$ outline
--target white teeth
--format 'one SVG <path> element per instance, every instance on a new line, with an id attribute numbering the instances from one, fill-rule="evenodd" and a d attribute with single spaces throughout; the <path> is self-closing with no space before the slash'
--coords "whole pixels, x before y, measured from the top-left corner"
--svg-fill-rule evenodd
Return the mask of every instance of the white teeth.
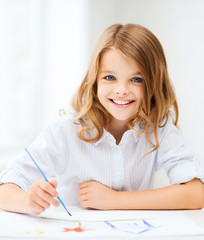
<path id="1" fill-rule="evenodd" d="M 130 103 L 132 101 L 128 102 L 130 101 L 124 101 L 116 100 L 112 100 L 113 102 L 117 104 L 124 105 Z"/>

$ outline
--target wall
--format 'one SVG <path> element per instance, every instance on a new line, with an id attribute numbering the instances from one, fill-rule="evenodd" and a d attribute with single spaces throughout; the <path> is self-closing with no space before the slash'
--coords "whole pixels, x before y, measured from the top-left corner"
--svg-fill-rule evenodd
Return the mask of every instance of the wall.
<path id="1" fill-rule="evenodd" d="M 86 70 L 86 56 L 87 36 L 86 32 L 87 26 L 86 20 L 87 12 L 87 8 L 86 1 L 80 0 L 76 1 L 70 0 L 62 0 L 58 1 L 54 0 L 44 1 L 44 8 L 45 13 L 44 20 L 44 59 L 44 79 L 46 88 L 45 105 L 45 112 L 46 120 L 55 119 L 58 115 L 59 109 L 63 108 L 69 111 L 71 110 L 70 103 L 72 97 L 76 89 L 79 85 L 83 77 Z"/>
<path id="2" fill-rule="evenodd" d="M 29 1 L 23 0 L 19 1 L 11 0 L 6 1 L 0 1 L 0 168 L 8 163 L 10 157 L 17 153 L 22 146 L 29 138 L 27 134 L 27 129 L 30 129 L 30 134 L 35 129 L 29 127 L 30 122 L 28 117 L 30 112 L 28 111 L 32 108 L 33 96 L 30 91 L 30 108 L 26 105 L 29 89 L 36 90 L 31 87 L 32 84 L 29 80 L 29 68 L 32 64 L 28 64 L 30 60 L 29 55 L 29 10 Z M 27 112 L 27 114 L 23 114 L 23 112 Z"/>
<path id="3" fill-rule="evenodd" d="M 70 110 L 70 101 L 73 94 L 83 77 L 86 66 L 85 56 L 86 48 L 86 1 L 80 0 L 76 1 L 70 0 L 0 0 L 0 81 L 1 85 L 0 90 L 0 169 L 4 167 L 29 144 L 33 141 L 45 125 L 51 120 L 59 117 L 59 109 L 64 108 Z"/>

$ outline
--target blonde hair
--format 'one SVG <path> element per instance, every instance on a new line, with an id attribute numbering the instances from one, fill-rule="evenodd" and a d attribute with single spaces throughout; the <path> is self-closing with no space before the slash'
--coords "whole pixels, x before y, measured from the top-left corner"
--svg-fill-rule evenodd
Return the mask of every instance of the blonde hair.
<path id="1" fill-rule="evenodd" d="M 138 137 L 144 133 L 148 142 L 154 147 L 153 151 L 159 148 L 158 129 L 166 125 L 170 112 L 173 113 L 174 124 L 177 125 L 178 117 L 178 106 L 173 88 L 169 78 L 166 61 L 163 49 L 159 41 L 153 33 L 144 27 L 139 25 L 133 24 L 122 25 L 120 24 L 114 24 L 105 30 L 99 39 L 93 52 L 87 72 L 80 86 L 73 99 L 73 107 L 76 113 L 75 123 L 82 125 L 78 132 L 78 137 L 87 142 L 95 142 L 100 139 L 103 133 L 103 128 L 107 128 L 110 119 L 110 115 L 99 102 L 97 95 L 97 76 L 102 55 L 113 47 L 120 51 L 130 59 L 134 60 L 139 68 L 144 81 L 144 97 L 141 103 L 136 117 L 129 122 L 129 128 L 134 129 L 134 125 L 139 122 L 142 127 L 142 131 L 138 133 Z M 87 133 L 96 128 L 96 134 L 93 138 L 87 137 Z M 156 145 L 151 141 L 150 134 L 153 129 Z M 163 120 L 163 125 L 161 126 L 160 125 Z"/>

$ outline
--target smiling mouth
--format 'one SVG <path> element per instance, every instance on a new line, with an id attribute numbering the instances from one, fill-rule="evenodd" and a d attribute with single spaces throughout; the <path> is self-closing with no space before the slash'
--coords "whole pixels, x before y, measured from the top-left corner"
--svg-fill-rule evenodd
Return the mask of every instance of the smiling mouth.
<path id="1" fill-rule="evenodd" d="M 134 100 L 120 100 L 108 99 L 115 104 L 122 106 L 128 105 L 136 101 Z"/>

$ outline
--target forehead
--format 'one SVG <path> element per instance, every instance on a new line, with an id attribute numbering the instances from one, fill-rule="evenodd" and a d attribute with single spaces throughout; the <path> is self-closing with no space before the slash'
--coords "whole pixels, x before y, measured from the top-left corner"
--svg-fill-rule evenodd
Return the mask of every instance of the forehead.
<path id="1" fill-rule="evenodd" d="M 136 62 L 124 55 L 121 51 L 114 48 L 105 52 L 102 56 L 100 60 L 99 71 L 114 71 L 119 72 L 124 71 L 129 73 L 140 72 L 139 68 Z"/>

